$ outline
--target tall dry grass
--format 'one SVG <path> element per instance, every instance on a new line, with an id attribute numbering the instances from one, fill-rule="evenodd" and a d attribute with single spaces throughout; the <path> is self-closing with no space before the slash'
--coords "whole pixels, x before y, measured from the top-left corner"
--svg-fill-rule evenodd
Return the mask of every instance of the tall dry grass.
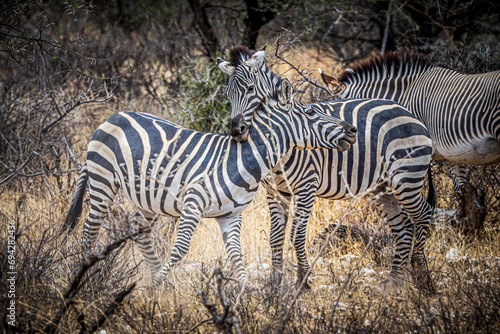
<path id="1" fill-rule="evenodd" d="M 391 242 L 376 250 L 359 241 L 349 239 L 328 244 L 322 254 L 311 252 L 308 260 L 316 262 L 309 280 L 313 289 L 299 293 L 294 287 L 294 254 L 288 242 L 285 248 L 285 277 L 282 287 L 270 285 L 269 213 L 262 189 L 244 214 L 242 234 L 243 260 L 253 288 L 241 294 L 239 286 L 233 278 L 216 221 L 208 219 L 199 224 L 186 257 L 172 272 L 163 288 L 151 287 L 149 270 L 131 239 L 127 240 L 85 272 L 63 316 L 55 326 L 50 325 L 60 311 L 64 299 L 75 284 L 75 278 L 88 261 L 89 255 L 83 252 L 78 243 L 79 229 L 64 242 L 56 235 L 70 201 L 74 181 L 69 178 L 62 182 L 48 176 L 45 181 L 26 191 L 14 187 L 3 192 L 0 213 L 3 223 L 14 219 L 18 236 L 16 246 L 16 327 L 23 332 L 85 332 L 99 328 L 111 333 L 176 332 L 208 332 L 239 329 L 243 332 L 321 333 L 326 332 L 488 332 L 500 331 L 500 265 L 500 234 L 488 233 L 481 239 L 466 242 L 458 232 L 438 224 L 433 230 L 428 243 L 427 252 L 432 276 L 437 288 L 437 295 L 426 296 L 412 286 L 411 275 L 407 276 L 409 283 L 400 291 L 385 292 L 378 285 L 389 273 L 393 250 Z M 318 198 L 308 225 L 308 246 L 312 246 L 314 237 L 330 222 L 339 222 L 364 229 L 368 234 L 387 233 L 387 228 L 368 200 L 353 200 L 349 202 L 330 202 Z M 106 246 L 128 234 L 127 226 L 133 210 L 122 198 L 111 209 L 110 220 L 102 231 L 95 253 L 103 252 Z M 175 237 L 175 225 L 170 219 L 160 219 L 154 231 L 156 247 L 162 259 L 166 261 Z M 238 326 L 216 325 L 216 316 L 224 317 L 223 299 L 238 322 Z M 223 267 L 222 300 L 214 271 L 217 267 Z M 5 258 L 6 230 L 2 229 L 1 255 Z M 125 295 L 123 301 L 115 302 L 120 293 Z M 7 301 L 6 294 L 2 291 L 2 304 Z M 133 291 L 128 295 L 124 290 L 131 287 Z"/>

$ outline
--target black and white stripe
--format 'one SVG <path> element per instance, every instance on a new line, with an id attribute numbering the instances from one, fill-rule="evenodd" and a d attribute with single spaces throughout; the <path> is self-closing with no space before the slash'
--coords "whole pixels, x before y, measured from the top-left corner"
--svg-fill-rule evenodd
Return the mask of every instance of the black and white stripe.
<path id="1" fill-rule="evenodd" d="M 346 70 L 336 79 L 324 74 L 322 76 L 333 94 L 342 98 L 379 98 L 393 100 L 404 106 L 412 113 L 428 128 L 435 150 L 433 159 L 445 159 L 458 165 L 486 165 L 500 162 L 500 71 L 467 75 L 443 67 L 435 66 L 422 57 L 406 53 L 389 53 L 383 56 L 373 57 L 352 65 L 350 69 Z M 463 166 L 451 167 L 455 190 L 459 192 L 466 178 L 466 170 Z"/>
<path id="2" fill-rule="evenodd" d="M 310 115 L 304 112 L 271 110 L 262 103 L 251 110 L 253 125 L 246 142 L 238 142 L 229 136 L 196 132 L 149 114 L 130 112 L 121 112 L 113 115 L 95 131 L 89 143 L 86 162 L 77 184 L 77 190 L 63 229 L 73 229 L 81 212 L 83 198 L 88 180 L 90 197 L 90 211 L 82 231 L 82 242 L 89 245 L 96 239 L 100 227 L 120 187 L 138 210 L 132 230 L 142 232 L 136 240 L 155 273 L 155 280 L 162 280 L 171 267 L 187 253 L 193 232 L 201 219 L 207 217 L 218 220 L 229 257 L 241 282 L 247 284 L 247 279 L 242 265 L 240 241 L 241 213 L 253 199 L 258 188 L 259 183 L 275 166 L 290 146 L 306 147 L 304 143 L 314 142 L 317 147 L 332 148 L 343 135 L 345 123 L 326 114 Z M 163 215 L 180 218 L 177 240 L 167 263 L 162 267 L 151 246 L 150 233 L 151 226 L 158 215 Z M 280 145 L 271 145 L 271 141 L 280 143 Z"/>
<path id="3" fill-rule="evenodd" d="M 357 140 L 348 151 L 319 150 L 303 151 L 292 149 L 282 158 L 280 167 L 264 181 L 271 212 L 271 229 L 270 240 L 274 267 L 280 270 L 282 266 L 282 254 L 291 196 L 295 197 L 295 210 L 291 230 L 291 238 L 297 254 L 299 283 L 309 269 L 305 247 L 306 225 L 311 212 L 315 196 L 336 200 L 362 196 L 369 194 L 376 197 L 376 201 L 396 238 L 397 246 L 390 277 L 397 282 L 411 252 L 414 235 L 415 241 L 411 258 L 413 265 L 423 274 L 417 283 L 430 289 L 430 280 L 426 273 L 426 265 L 424 249 L 429 227 L 432 207 L 423 198 L 420 193 L 431 160 L 432 144 L 426 127 L 414 116 L 394 101 L 366 99 L 358 99 L 307 105 L 314 112 L 325 112 L 354 125 L 358 129 Z M 279 106 L 280 98 L 274 93 L 280 90 L 281 80 L 261 61 L 258 66 L 248 66 L 246 62 L 257 54 L 240 48 L 231 51 L 232 63 L 227 62 L 222 68 L 231 74 L 227 93 L 233 105 L 233 120 L 239 117 L 246 119 L 245 110 L 263 96 Z M 238 135 L 238 128 L 231 128 L 231 134 Z M 248 94 L 248 88 L 252 87 L 253 94 Z"/>

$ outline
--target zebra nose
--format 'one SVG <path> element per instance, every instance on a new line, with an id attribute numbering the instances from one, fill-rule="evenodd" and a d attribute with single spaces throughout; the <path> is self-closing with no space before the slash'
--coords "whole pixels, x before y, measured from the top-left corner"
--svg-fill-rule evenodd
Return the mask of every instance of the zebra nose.
<path id="1" fill-rule="evenodd" d="M 347 135 L 354 136 L 357 134 L 357 128 L 351 125 L 347 124 L 346 124 L 345 128 L 345 132 Z"/>
<path id="2" fill-rule="evenodd" d="M 238 115 L 231 121 L 230 130 L 230 135 L 238 141 L 246 140 L 246 139 L 248 135 L 249 126 L 244 122 L 243 118 L 239 115 Z"/>
<path id="3" fill-rule="evenodd" d="M 344 132 L 347 138 L 345 138 L 349 141 L 354 140 L 355 142 L 356 136 L 358 131 L 356 127 L 349 124 L 345 124 L 344 127 Z"/>

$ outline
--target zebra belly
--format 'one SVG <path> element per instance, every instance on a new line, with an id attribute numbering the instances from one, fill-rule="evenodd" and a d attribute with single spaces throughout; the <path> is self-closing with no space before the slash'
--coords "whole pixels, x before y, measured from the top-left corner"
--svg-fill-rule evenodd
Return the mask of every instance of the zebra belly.
<path id="1" fill-rule="evenodd" d="M 490 137 L 491 138 L 477 139 L 465 143 L 461 143 L 460 147 L 444 148 L 437 143 L 436 146 L 438 154 L 432 157 L 438 160 L 442 158 L 458 164 L 479 165 L 495 164 L 500 162 L 500 142 L 495 139 Z"/>

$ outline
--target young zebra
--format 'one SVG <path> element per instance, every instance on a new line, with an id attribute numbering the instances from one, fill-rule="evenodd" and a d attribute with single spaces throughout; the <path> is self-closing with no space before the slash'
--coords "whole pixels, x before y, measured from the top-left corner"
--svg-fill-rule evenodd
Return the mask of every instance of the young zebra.
<path id="1" fill-rule="evenodd" d="M 401 283 L 401 272 L 411 252 L 415 224 L 416 240 L 411 260 L 417 272 L 417 286 L 432 290 L 432 284 L 428 275 L 424 251 L 425 242 L 430 223 L 431 207 L 421 196 L 420 191 L 431 160 L 432 144 L 427 130 L 422 123 L 402 107 L 393 101 L 364 99 L 313 104 L 309 105 L 310 113 L 327 113 L 355 125 L 358 130 L 357 141 L 350 150 L 343 153 L 330 150 L 301 151 L 292 149 L 281 159 L 280 168 L 262 182 L 266 188 L 271 215 L 271 227 L 270 238 L 273 266 L 279 276 L 282 268 L 282 252 L 290 202 L 293 196 L 297 205 L 291 228 L 291 239 L 296 251 L 298 262 L 298 283 L 302 281 L 309 269 L 305 247 L 306 227 L 313 205 L 315 196 L 334 200 L 358 197 L 368 194 L 377 197 L 376 201 L 393 233 L 397 244 L 390 277 L 386 284 Z M 227 93 L 232 105 L 231 135 L 238 139 L 244 139 L 249 128 L 250 115 L 246 111 L 264 97 L 272 104 L 280 105 L 276 95 L 284 80 L 272 72 L 263 61 L 265 50 L 254 53 L 245 48 L 239 47 L 230 51 L 231 62 L 219 61 L 219 67 L 230 76 Z"/>
<path id="2" fill-rule="evenodd" d="M 500 71 L 478 74 L 463 74 L 453 70 L 434 65 L 421 56 L 407 53 L 388 53 L 382 56 L 371 57 L 360 62 L 352 64 L 350 69 L 345 70 L 337 79 L 322 73 L 322 77 L 332 94 L 342 98 L 378 98 L 394 100 L 407 108 L 428 128 L 435 150 L 433 158 L 437 160 L 447 160 L 455 164 L 450 170 L 454 185 L 455 194 L 459 195 L 466 180 L 466 170 L 464 164 L 473 165 L 483 165 L 500 163 Z"/>
<path id="3" fill-rule="evenodd" d="M 169 269 L 187 253 L 193 232 L 202 218 L 214 218 L 219 222 L 226 249 L 238 277 L 243 284 L 248 283 L 241 261 L 240 235 L 241 213 L 254 198 L 260 181 L 273 169 L 290 147 L 305 149 L 338 147 L 338 140 L 355 142 L 348 134 L 352 132 L 353 127 L 324 113 L 309 114 L 303 110 L 268 111 L 260 104 L 252 108 L 253 126 L 246 142 L 238 142 L 229 136 L 196 132 L 149 114 L 130 112 L 121 112 L 113 115 L 95 131 L 89 143 L 86 163 L 79 178 L 77 189 L 62 231 L 73 229 L 82 210 L 82 203 L 88 179 L 90 194 L 90 213 L 83 227 L 82 243 L 92 243 L 96 238 L 99 228 L 118 192 L 121 187 L 140 212 L 133 224 L 133 230 L 143 232 L 137 240 L 144 255 L 156 274 L 154 279 L 158 282 L 164 279 Z M 160 264 L 151 246 L 150 228 L 158 214 L 180 218 L 177 240 L 167 263 L 160 270 Z M 280 94 L 284 102 L 291 98 L 286 84 Z M 270 143 L 279 142 L 277 146 Z"/>

